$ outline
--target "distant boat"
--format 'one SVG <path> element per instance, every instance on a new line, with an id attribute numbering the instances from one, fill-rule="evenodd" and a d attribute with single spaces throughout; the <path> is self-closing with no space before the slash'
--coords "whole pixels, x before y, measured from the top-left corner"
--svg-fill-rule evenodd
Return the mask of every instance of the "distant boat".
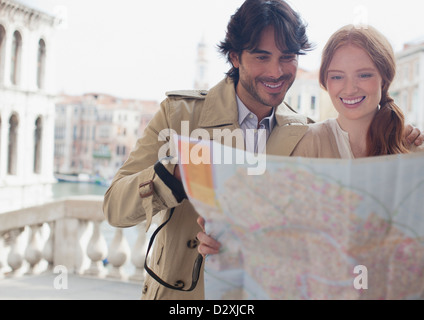
<path id="1" fill-rule="evenodd" d="M 93 181 L 95 184 L 106 187 L 109 187 L 111 183 L 111 179 L 108 179 L 110 180 L 100 177 L 96 177 Z"/>
<path id="2" fill-rule="evenodd" d="M 56 179 L 61 182 L 65 182 L 84 183 L 91 183 L 95 181 L 89 176 L 91 175 L 81 173 L 77 174 L 58 174 L 58 173 L 54 175 Z"/>

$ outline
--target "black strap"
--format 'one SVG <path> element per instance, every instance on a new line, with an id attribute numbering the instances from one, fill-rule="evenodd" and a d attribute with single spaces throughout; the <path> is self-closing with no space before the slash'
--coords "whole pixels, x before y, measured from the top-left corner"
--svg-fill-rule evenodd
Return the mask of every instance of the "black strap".
<path id="1" fill-rule="evenodd" d="M 184 189 L 182 182 L 180 181 L 171 174 L 164 166 L 161 161 L 165 159 L 168 160 L 172 158 L 168 157 L 155 162 L 157 163 L 154 165 L 154 169 L 156 173 L 159 177 L 167 186 L 172 192 L 175 197 L 179 203 L 184 199 L 188 199 Z"/>
<path id="2" fill-rule="evenodd" d="M 147 251 L 145 260 L 144 267 L 147 273 L 154 279 L 162 285 L 170 289 L 182 291 L 190 291 L 194 290 L 197 285 L 203 260 L 203 255 L 199 254 L 196 259 L 193 267 L 192 278 L 192 283 L 189 289 L 185 289 L 180 286 L 172 285 L 168 283 L 163 280 L 152 270 L 147 266 L 147 258 L 153 243 L 156 236 L 163 227 L 169 222 L 172 217 L 175 208 L 172 208 L 170 212 L 169 218 L 161 225 L 155 230 L 150 239 Z"/>
<path id="3" fill-rule="evenodd" d="M 175 208 L 171 208 L 168 219 L 155 230 L 150 239 L 145 259 L 144 268 L 149 275 L 159 283 L 164 286 L 170 289 L 181 291 L 190 291 L 194 290 L 197 285 L 200 276 L 200 272 L 203 261 L 203 257 L 200 253 L 197 257 L 194 263 L 192 275 L 192 283 L 189 289 L 184 289 L 182 286 L 172 285 L 168 283 L 163 280 L 147 266 L 147 258 L 155 238 L 160 231 L 171 219 Z M 158 175 L 170 189 L 176 188 L 177 192 L 182 192 L 177 189 L 181 187 L 184 193 L 186 199 L 186 195 L 184 189 L 181 182 L 168 172 L 161 162 L 159 160 L 154 167 L 155 171 Z M 176 198 L 180 203 L 183 200 L 179 201 L 177 195 Z M 175 181 L 181 185 L 176 184 Z M 166 173 L 163 171 L 165 169 Z M 178 195 L 181 196 L 181 193 Z"/>

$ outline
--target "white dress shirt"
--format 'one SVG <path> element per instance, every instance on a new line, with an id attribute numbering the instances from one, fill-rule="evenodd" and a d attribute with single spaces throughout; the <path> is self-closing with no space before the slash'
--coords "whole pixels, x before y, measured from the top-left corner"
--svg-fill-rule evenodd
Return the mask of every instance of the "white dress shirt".
<path id="1" fill-rule="evenodd" d="M 272 131 L 275 124 L 275 110 L 273 107 L 271 114 L 263 119 L 258 123 L 258 119 L 256 115 L 249 110 L 239 98 L 237 95 L 237 99 L 238 113 L 239 115 L 238 120 L 240 127 L 243 131 L 244 137 L 245 139 L 246 151 L 257 154 L 258 153 L 264 153 L 266 150 L 266 143 Z"/>

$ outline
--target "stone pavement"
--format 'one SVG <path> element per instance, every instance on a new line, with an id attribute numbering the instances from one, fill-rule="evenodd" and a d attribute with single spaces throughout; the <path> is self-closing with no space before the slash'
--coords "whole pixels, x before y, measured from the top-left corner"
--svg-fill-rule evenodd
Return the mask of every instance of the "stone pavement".
<path id="1" fill-rule="evenodd" d="M 86 277 L 70 274 L 67 277 L 67 283 L 57 278 L 59 274 L 49 273 L 31 276 L 25 275 L 21 277 L 0 279 L 0 300 L 140 300 L 142 287 L 142 283 L 129 282 L 105 279 Z M 55 278 L 58 285 L 63 287 L 67 284 L 67 289 L 55 289 Z"/>

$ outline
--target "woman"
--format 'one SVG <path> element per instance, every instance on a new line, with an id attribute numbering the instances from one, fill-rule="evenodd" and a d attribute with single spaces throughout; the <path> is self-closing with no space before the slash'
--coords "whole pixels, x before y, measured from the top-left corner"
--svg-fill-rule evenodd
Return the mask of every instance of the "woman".
<path id="1" fill-rule="evenodd" d="M 405 153 L 412 151 L 423 151 L 422 147 L 407 144 L 404 138 L 404 116 L 400 108 L 395 104 L 388 91 L 396 73 L 396 63 L 392 47 L 386 38 L 374 28 L 370 26 L 359 28 L 352 25 L 348 25 L 338 30 L 329 40 L 324 48 L 319 76 L 319 80 L 322 87 L 327 90 L 334 106 L 338 113 L 337 119 L 331 119 L 324 122 L 311 125 L 309 131 L 295 149 L 293 155 L 298 156 L 326 158 L 354 158 Z"/>
<path id="2" fill-rule="evenodd" d="M 335 32 L 327 43 L 323 52 L 319 79 L 321 86 L 327 90 L 338 113 L 337 119 L 330 119 L 324 122 L 313 124 L 294 150 L 292 156 L 297 156 L 323 158 L 355 158 L 406 153 L 413 151 L 424 151 L 424 147 L 408 143 L 405 138 L 405 131 L 404 116 L 400 108 L 395 104 L 388 91 L 396 73 L 396 65 L 393 50 L 387 39 L 374 28 L 370 26 L 359 28 L 349 24 Z M 203 254 L 215 254 L 219 252 L 221 244 L 201 231 L 198 235 L 200 243 L 198 251 Z M 204 219 L 200 217 L 197 222 L 204 230 Z"/>

